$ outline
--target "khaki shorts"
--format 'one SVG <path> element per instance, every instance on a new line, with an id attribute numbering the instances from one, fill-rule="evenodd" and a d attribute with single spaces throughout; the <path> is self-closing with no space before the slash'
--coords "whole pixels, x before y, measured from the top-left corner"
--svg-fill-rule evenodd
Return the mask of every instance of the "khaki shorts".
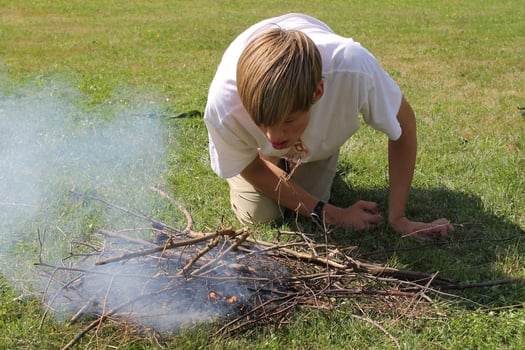
<path id="1" fill-rule="evenodd" d="M 245 224 L 252 224 L 272 221 L 283 217 L 284 209 L 277 202 L 258 191 L 240 175 L 227 179 L 230 189 L 230 198 L 232 209 L 240 221 Z M 303 163 L 293 173 L 292 179 L 304 189 L 313 195 L 325 201 L 329 200 L 332 183 L 336 173 L 337 163 L 339 154 L 337 153 L 327 159 L 313 162 Z"/>

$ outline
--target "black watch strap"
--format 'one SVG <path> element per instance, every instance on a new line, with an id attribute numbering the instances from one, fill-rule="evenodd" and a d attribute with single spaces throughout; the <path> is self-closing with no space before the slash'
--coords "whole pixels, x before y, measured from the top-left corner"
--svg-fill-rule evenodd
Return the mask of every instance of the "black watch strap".
<path id="1" fill-rule="evenodd" d="M 311 211 L 310 215 L 313 221 L 317 223 L 322 224 L 324 220 L 322 219 L 324 218 L 323 213 L 323 209 L 326 204 L 327 203 L 322 200 L 320 200 L 316 205 L 312 211 Z"/>

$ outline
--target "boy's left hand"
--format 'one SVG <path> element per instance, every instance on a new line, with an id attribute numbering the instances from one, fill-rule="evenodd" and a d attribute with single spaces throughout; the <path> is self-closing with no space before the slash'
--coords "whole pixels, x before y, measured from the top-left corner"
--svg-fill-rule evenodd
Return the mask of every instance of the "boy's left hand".
<path id="1" fill-rule="evenodd" d="M 429 223 L 412 221 L 405 217 L 403 217 L 390 222 L 391 226 L 398 232 L 404 233 L 403 237 L 411 237 L 421 239 L 426 239 L 443 238 L 445 237 L 455 229 L 448 219 L 441 218 Z"/>

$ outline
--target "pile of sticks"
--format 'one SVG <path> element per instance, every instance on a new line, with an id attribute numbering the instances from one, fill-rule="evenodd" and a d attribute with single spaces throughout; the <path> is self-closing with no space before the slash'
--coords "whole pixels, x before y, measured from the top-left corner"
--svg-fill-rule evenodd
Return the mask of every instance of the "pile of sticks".
<path id="1" fill-rule="evenodd" d="M 461 288 L 460 284 L 441 278 L 436 275 L 396 269 L 389 266 L 362 261 L 353 256 L 353 250 L 315 241 L 309 233 L 277 231 L 277 242 L 258 240 L 250 229 L 221 228 L 207 233 L 192 231 L 193 222 L 190 214 L 158 188 L 152 188 L 161 196 L 179 207 L 186 217 L 187 227 L 179 230 L 167 224 L 91 196 L 76 193 L 84 199 L 97 201 L 150 222 L 154 239 L 150 241 L 126 235 L 126 230 L 119 231 L 99 230 L 104 243 L 96 247 L 83 242 L 84 253 L 74 253 L 62 260 L 70 263 L 59 265 L 48 264 L 41 260 L 37 264 L 47 272 L 49 281 L 46 303 L 50 311 L 61 305 L 68 305 L 65 311 L 72 315 L 69 322 L 75 322 L 84 317 L 96 318 L 62 349 L 68 349 L 92 329 L 99 328 L 107 318 L 118 318 L 167 332 L 198 322 L 214 320 L 223 322 L 214 335 L 222 335 L 238 331 L 254 325 L 271 323 L 278 327 L 286 322 L 291 311 L 299 307 L 309 307 L 324 310 L 332 309 L 341 298 L 374 300 L 390 306 L 397 301 L 410 305 L 432 305 L 433 296 L 447 295 L 440 288 Z M 117 244 L 125 243 L 125 248 L 115 248 Z"/>

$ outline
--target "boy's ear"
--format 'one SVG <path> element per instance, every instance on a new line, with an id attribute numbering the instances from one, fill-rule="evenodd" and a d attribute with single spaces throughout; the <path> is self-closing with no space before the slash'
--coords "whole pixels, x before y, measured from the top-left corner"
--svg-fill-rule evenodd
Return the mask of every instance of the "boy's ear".
<path id="1" fill-rule="evenodd" d="M 313 95 L 313 102 L 315 103 L 323 96 L 324 92 L 324 84 L 323 80 L 320 80 Z"/>

